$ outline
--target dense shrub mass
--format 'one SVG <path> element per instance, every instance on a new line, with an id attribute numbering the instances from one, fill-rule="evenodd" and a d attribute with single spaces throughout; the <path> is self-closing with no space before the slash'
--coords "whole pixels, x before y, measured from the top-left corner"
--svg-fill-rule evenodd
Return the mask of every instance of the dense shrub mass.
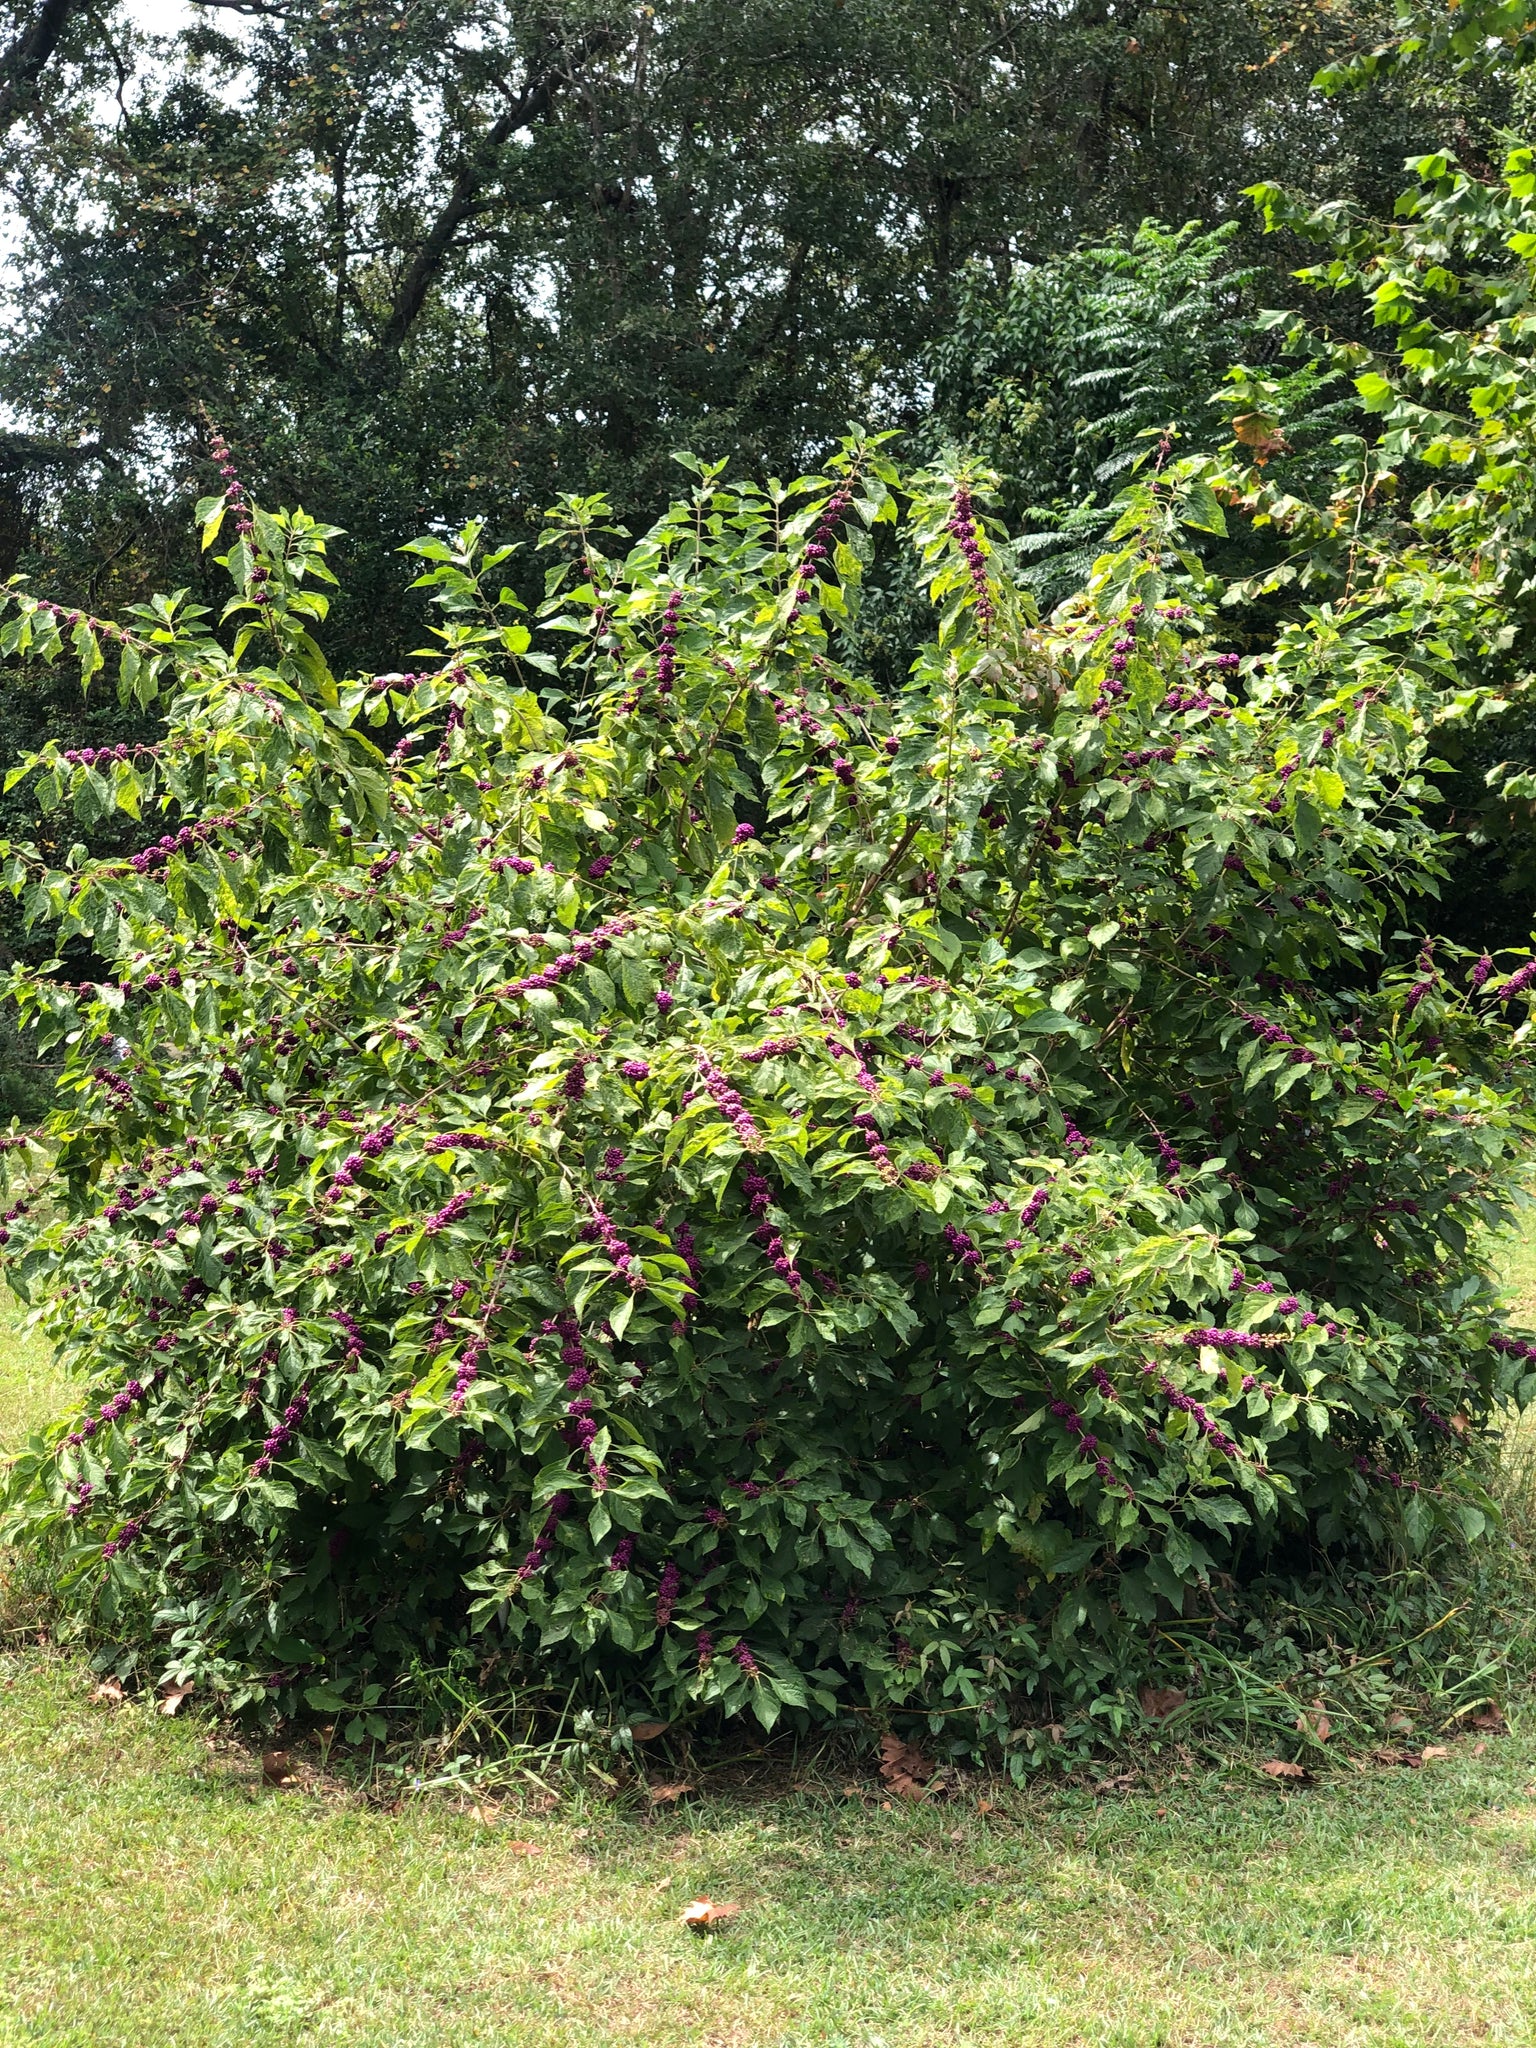
<path id="1" fill-rule="evenodd" d="M 596 499 L 561 508 L 542 617 L 522 618 L 477 530 L 415 545 L 444 623 L 413 672 L 334 681 L 317 646 L 326 531 L 249 508 L 235 479 L 203 515 L 236 523 L 227 624 L 171 598 L 116 627 L 12 593 L 3 650 L 37 657 L 71 644 L 168 717 L 154 753 L 45 751 L 29 767 L 45 808 L 153 817 L 133 858 L 46 868 L 16 847 L 3 873 L 28 910 L 113 963 L 99 984 L 17 969 L 10 992 L 42 1042 L 68 1054 L 58 1110 L 6 1140 L 8 1273 L 89 1379 L 90 1401 L 14 1466 L 11 1523 L 53 1544 L 67 1596 L 124 1646 L 242 1706 L 362 1706 L 411 1660 L 477 1636 L 524 1685 L 596 1683 L 667 1713 L 947 1704 L 1024 1754 L 1031 1721 L 1135 1677 L 1162 1619 L 1240 1600 L 1253 1574 L 1320 1549 L 1364 1561 L 1486 1523 L 1480 1451 L 1497 1406 L 1532 1393 L 1531 1351 L 1500 1335 L 1476 1239 L 1506 1208 L 1531 1114 L 1523 1019 L 1536 975 L 1409 936 L 1442 854 L 1422 803 L 1446 682 L 1431 658 L 1433 580 L 1346 597 L 1252 656 L 1224 652 L 1186 534 L 1223 517 L 1199 464 L 1168 462 L 1136 488 L 1088 588 L 1041 626 L 1002 574 L 975 477 L 898 475 L 881 443 L 851 439 L 825 476 L 759 490 L 700 472 L 694 492 L 626 553 Z M 838 659 L 874 527 L 890 521 L 914 547 L 940 626 L 893 700 Z"/>

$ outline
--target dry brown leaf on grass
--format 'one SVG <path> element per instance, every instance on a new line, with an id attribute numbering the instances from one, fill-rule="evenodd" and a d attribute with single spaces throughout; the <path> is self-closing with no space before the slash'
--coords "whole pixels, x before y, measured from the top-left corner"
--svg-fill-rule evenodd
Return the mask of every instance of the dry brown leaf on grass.
<path id="1" fill-rule="evenodd" d="M 92 1691 L 90 1697 L 93 1702 L 111 1705 L 121 1704 L 125 1697 L 125 1691 L 120 1681 L 114 1677 L 108 1677 L 99 1683 Z"/>
<path id="2" fill-rule="evenodd" d="M 631 1724 L 630 1734 L 635 1741 L 643 1743 L 656 1739 L 670 1727 L 670 1722 L 665 1720 L 647 1720 Z"/>
<path id="3" fill-rule="evenodd" d="M 1427 1762 L 1448 1757 L 1450 1753 L 1449 1747 L 1444 1745 L 1427 1745 L 1421 1752 L 1421 1762 Z"/>
<path id="4" fill-rule="evenodd" d="M 674 1803 L 695 1789 L 693 1783 L 686 1781 L 653 1785 L 647 1788 L 652 1805 Z"/>
<path id="5" fill-rule="evenodd" d="M 196 1689 L 192 1683 L 167 1687 L 160 1696 L 158 1711 L 168 1717 L 176 1715 L 184 1701 Z"/>
<path id="6" fill-rule="evenodd" d="M 737 1903 L 717 1903 L 707 1899 L 694 1899 L 684 1908 L 680 1916 L 682 1923 L 696 1934 L 702 1934 L 715 1928 L 737 1915 L 741 1909 Z"/>
<path id="7" fill-rule="evenodd" d="M 1327 1743 L 1331 1734 L 1331 1721 L 1319 1702 L 1315 1704 L 1313 1709 L 1304 1711 L 1298 1715 L 1295 1724 L 1297 1731 L 1305 1735 L 1311 1735 L 1321 1743 Z"/>
<path id="8" fill-rule="evenodd" d="M 1114 1774 L 1096 1782 L 1093 1788 L 1097 1795 L 1129 1791 L 1140 1783 L 1140 1773 L 1133 1769 Z"/>
<path id="9" fill-rule="evenodd" d="M 1484 1732 L 1502 1733 L 1506 1727 L 1502 1710 L 1497 1703 L 1489 1702 L 1470 1716 L 1470 1726 Z"/>
<path id="10" fill-rule="evenodd" d="M 1310 1774 L 1302 1765 L 1283 1759 L 1270 1759 L 1260 1763 L 1258 1769 L 1265 1775 L 1277 1781 L 1302 1782 L 1309 1780 Z"/>
<path id="11" fill-rule="evenodd" d="M 935 1765 L 921 1750 L 905 1742 L 891 1730 L 881 1737 L 879 1773 L 887 1787 L 905 1799 L 919 1800 L 925 1797 L 925 1787 L 934 1775 Z"/>
<path id="12" fill-rule="evenodd" d="M 283 1750 L 273 1750 L 262 1754 L 262 1771 L 264 1782 L 278 1788 L 294 1785 L 295 1780 L 291 1772 L 289 1753 Z"/>
<path id="13" fill-rule="evenodd" d="M 1177 1688 L 1160 1688 L 1144 1686 L 1139 1689 L 1138 1699 L 1143 1712 L 1148 1718 L 1156 1720 L 1167 1718 L 1187 1703 L 1188 1696 L 1185 1690 Z"/>

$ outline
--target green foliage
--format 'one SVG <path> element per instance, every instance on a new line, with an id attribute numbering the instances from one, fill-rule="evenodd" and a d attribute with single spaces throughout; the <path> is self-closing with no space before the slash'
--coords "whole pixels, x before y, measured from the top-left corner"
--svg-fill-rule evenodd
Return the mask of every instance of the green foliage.
<path id="1" fill-rule="evenodd" d="M 1247 662 L 1217 651 L 1191 536 L 1222 522 L 1203 465 L 1181 458 L 1133 487 L 1087 592 L 1039 628 L 977 506 L 984 479 L 896 471 L 881 440 L 852 438 L 825 474 L 760 489 L 697 464 L 694 490 L 625 553 L 602 499 L 567 500 L 549 525 L 546 597 L 530 621 L 477 527 L 413 545 L 443 623 L 415 672 L 337 681 L 318 648 L 327 530 L 252 510 L 229 479 L 226 634 L 183 598 L 111 626 L 12 593 L 2 644 L 18 658 L 98 661 L 166 701 L 166 737 L 151 758 L 85 762 L 50 747 L 23 767 L 48 816 L 122 809 L 166 825 L 131 861 L 49 863 L 14 845 L 2 874 L 31 916 L 113 961 L 99 984 L 15 970 L 18 1012 L 66 1061 L 53 1114 L 7 1140 L 9 1275 L 91 1383 L 90 1403 L 14 1464 L 11 1526 L 59 1550 L 63 1594 L 126 1649 L 225 1698 L 365 1717 L 392 1674 L 477 1632 L 524 1684 L 609 1684 L 669 1715 L 945 1706 L 1021 1762 L 1062 1702 L 1118 1719 L 1150 1629 L 1318 1548 L 1355 1565 L 1486 1528 L 1483 1439 L 1501 1404 L 1530 1398 L 1532 1351 L 1495 1335 L 1497 1296 L 1476 1246 L 1509 1205 L 1531 1122 L 1520 999 L 1536 968 L 1494 982 L 1428 942 L 1407 971 L 1384 950 L 1441 872 L 1443 842 L 1423 813 L 1441 674 L 1402 655 L 1402 620 L 1373 593 L 1317 614 Z M 855 612 L 873 533 L 915 549 L 937 627 L 894 699 L 836 658 L 830 631 Z"/>
<path id="2" fill-rule="evenodd" d="M 1472 175 L 1441 153 L 1419 158 L 1391 225 L 1336 206 L 1315 207 L 1272 185 L 1255 190 L 1268 228 L 1322 247 L 1323 259 L 1297 274 L 1328 301 L 1327 318 L 1269 313 L 1264 322 L 1284 340 L 1279 361 L 1231 370 L 1222 396 L 1238 433 L 1211 481 L 1236 517 L 1232 550 L 1212 555 L 1230 582 L 1224 602 L 1260 645 L 1278 630 L 1300 629 L 1317 602 L 1335 605 L 1371 588 L 1396 605 L 1422 659 L 1475 695 L 1446 703 L 1440 743 L 1456 772 L 1444 784 L 1464 844 L 1456 869 L 1459 930 L 1481 942 L 1526 935 L 1536 897 L 1536 844 L 1529 829 L 1536 768 L 1528 636 L 1536 620 L 1533 506 L 1525 439 L 1536 394 L 1536 205 L 1532 152 L 1511 152 L 1498 179 Z M 1441 610 L 1434 632 L 1423 633 L 1422 601 L 1432 591 Z M 1370 324 L 1360 331 L 1353 308 L 1364 305 Z M 1348 395 L 1347 420 L 1330 394 Z"/>
<path id="3" fill-rule="evenodd" d="M 1017 271 L 1003 291 L 979 264 L 963 278 L 955 319 L 935 355 L 935 424 L 1007 479 L 1007 514 L 1025 527 L 1015 545 L 1025 564 L 1025 582 L 1049 604 L 1080 588 L 1116 515 L 1114 499 L 1129 470 L 1152 457 L 1163 435 L 1209 437 L 1209 393 L 1228 367 L 1251 323 L 1251 298 L 1264 273 L 1234 258 L 1235 221 L 1209 232 L 1192 222 L 1177 230 L 1147 219 L 1130 235 Z"/>

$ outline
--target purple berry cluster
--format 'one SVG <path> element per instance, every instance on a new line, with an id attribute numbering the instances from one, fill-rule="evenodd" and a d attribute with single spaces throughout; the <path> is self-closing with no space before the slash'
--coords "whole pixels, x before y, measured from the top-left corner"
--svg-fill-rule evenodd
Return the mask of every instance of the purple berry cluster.
<path id="1" fill-rule="evenodd" d="M 969 1235 L 952 1224 L 946 1223 L 943 1227 L 942 1234 L 948 1248 L 964 1269 L 976 1270 L 982 1267 L 982 1255 L 974 1241 Z"/>
<path id="2" fill-rule="evenodd" d="M 110 1426 L 120 1420 L 136 1402 L 144 1397 L 147 1388 L 136 1378 L 130 1378 L 124 1386 L 101 1406 L 97 1416 L 85 1418 L 78 1430 L 70 1432 L 63 1440 L 68 1447 L 77 1447 L 96 1435 L 101 1428 Z"/>
<path id="3" fill-rule="evenodd" d="M 788 1254 L 781 1235 L 766 1220 L 766 1212 L 773 1200 L 773 1189 L 768 1180 L 754 1168 L 745 1174 L 743 1184 L 752 1214 L 764 1218 L 754 1233 L 756 1240 L 762 1245 L 774 1271 L 783 1281 L 798 1302 L 802 1297 L 803 1279 Z"/>
<path id="4" fill-rule="evenodd" d="M 539 1533 L 520 1566 L 516 1578 L 520 1585 L 543 1570 L 547 1564 L 559 1526 L 574 1504 L 574 1494 L 563 1490 L 554 1495 Z"/>
<path id="5" fill-rule="evenodd" d="M 450 1395 L 449 1409 L 456 1414 L 461 1411 L 470 1389 L 479 1376 L 479 1367 L 487 1352 L 487 1346 L 476 1339 L 466 1346 L 457 1363 L 455 1379 Z"/>
<path id="6" fill-rule="evenodd" d="M 397 1140 L 400 1126 L 394 1122 L 388 1122 L 362 1140 L 357 1150 L 347 1155 L 340 1166 L 335 1169 L 331 1180 L 323 1195 L 323 1199 L 334 1199 L 347 1189 L 355 1186 L 357 1174 L 372 1160 L 379 1158 Z"/>
<path id="7" fill-rule="evenodd" d="M 1211 1444 L 1212 1448 L 1229 1458 L 1243 1456 L 1236 1442 L 1222 1431 L 1201 1403 L 1182 1391 L 1165 1374 L 1157 1374 L 1157 1384 L 1171 1407 L 1190 1416 L 1199 1435 Z"/>
<path id="8" fill-rule="evenodd" d="M 1124 1480 L 1117 1477 L 1097 1438 L 1071 1403 L 1061 1398 L 1050 1403 L 1050 1413 L 1061 1421 L 1068 1434 L 1077 1439 L 1079 1454 L 1092 1462 L 1096 1476 L 1124 1490 L 1128 1496 L 1133 1491 Z"/>
<path id="9" fill-rule="evenodd" d="M 801 566 L 797 573 L 792 608 L 792 616 L 800 614 L 811 601 L 813 586 L 820 578 L 820 571 L 826 561 L 838 527 L 852 502 L 852 492 L 848 483 L 839 487 L 828 500 L 819 523 L 805 549 Z"/>
<path id="10" fill-rule="evenodd" d="M 265 1476 L 271 1469 L 273 1461 L 293 1439 L 309 1408 L 308 1388 L 302 1386 L 283 1413 L 281 1421 L 270 1431 L 263 1444 L 261 1453 L 253 1463 L 251 1469 L 253 1476 Z"/>
<path id="11" fill-rule="evenodd" d="M 677 649 L 684 598 L 683 590 L 673 588 L 666 604 L 658 637 L 656 667 L 657 695 L 665 699 L 672 694 L 675 686 L 677 662 Z"/>
<path id="12" fill-rule="evenodd" d="M 573 935 L 570 950 L 560 955 L 540 972 L 505 985 L 501 992 L 509 996 L 543 990 L 556 990 L 562 980 L 608 949 L 613 939 L 623 935 L 633 927 L 634 918 L 626 916 L 598 926 L 587 936 Z"/>
<path id="13" fill-rule="evenodd" d="M 744 1104 L 739 1092 L 732 1088 L 725 1074 L 705 1056 L 700 1057 L 700 1070 L 707 1092 L 745 1150 L 752 1152 L 762 1150 L 762 1138 L 757 1126 Z"/>
<path id="14" fill-rule="evenodd" d="M 860 1132 L 871 1160 L 882 1180 L 889 1186 L 898 1185 L 901 1177 L 881 1134 L 872 1111 L 855 1112 L 851 1120 L 853 1126 Z"/>
<path id="15" fill-rule="evenodd" d="M 598 1242 L 631 1293 L 641 1292 L 646 1285 L 642 1262 L 629 1243 L 621 1236 L 607 1213 L 594 1201 L 590 1221 L 582 1228 L 581 1235 L 585 1240 Z"/>
<path id="16" fill-rule="evenodd" d="M 655 1621 L 658 1629 L 665 1629 L 670 1625 L 682 1582 L 680 1569 L 670 1558 L 663 1569 L 659 1580 L 655 1608 Z"/>
<path id="17" fill-rule="evenodd" d="M 158 748 L 148 745 L 119 743 L 113 746 L 64 751 L 59 758 L 71 766 L 102 767 L 115 762 L 157 757 Z"/>
<path id="18" fill-rule="evenodd" d="M 979 631 L 985 636 L 995 619 L 996 610 L 986 571 L 985 556 L 981 548 L 971 491 L 966 484 L 962 483 L 955 490 L 951 504 L 951 516 L 944 529 L 951 535 L 965 560 L 973 587 L 975 617 Z"/>
<path id="19" fill-rule="evenodd" d="M 792 1037 L 771 1037 L 740 1055 L 745 1064 L 758 1065 L 769 1059 L 787 1056 L 797 1050 L 800 1042 L 798 1038 Z"/>
<path id="20" fill-rule="evenodd" d="M 361 1362 L 364 1345 L 362 1329 L 355 1319 L 346 1310 L 331 1310 L 331 1319 L 341 1327 L 346 1337 L 344 1356 L 344 1370 L 351 1373 Z"/>
<path id="21" fill-rule="evenodd" d="M 1020 1219 L 1020 1228 L 1026 1230 L 1032 1229 L 1037 1225 L 1039 1217 L 1050 1198 L 1050 1188 L 1042 1184 L 1033 1191 L 1022 1209 Z"/>
<path id="22" fill-rule="evenodd" d="M 461 1190 L 453 1195 L 443 1207 L 428 1217 L 423 1227 L 426 1235 L 435 1236 L 462 1219 L 470 1207 L 473 1197 L 471 1191 Z"/>
<path id="23" fill-rule="evenodd" d="M 1209 711 L 1223 717 L 1229 715 L 1228 708 L 1203 690 L 1188 690 L 1176 685 L 1169 689 L 1164 699 L 1163 708 L 1170 713 L 1179 714 L 1196 711 Z"/>
<path id="24" fill-rule="evenodd" d="M 131 1519 L 123 1523 L 114 1537 L 103 1544 L 101 1554 L 104 1559 L 111 1559 L 130 1547 L 142 1533 L 142 1525 L 139 1520 Z"/>
<path id="25" fill-rule="evenodd" d="M 684 1298 L 685 1313 L 692 1313 L 700 1300 L 703 1268 L 697 1253 L 695 1237 L 690 1225 L 685 1219 L 679 1223 L 672 1232 L 672 1242 L 677 1255 L 682 1258 L 689 1272 L 691 1288 Z"/>
<path id="26" fill-rule="evenodd" d="M 1262 1015 L 1246 1010 L 1239 1010 L 1240 1014 L 1254 1035 L 1266 1045 L 1291 1048 L 1291 1065 L 1308 1065 L 1316 1063 L 1318 1055 L 1302 1045 L 1280 1026 Z"/>

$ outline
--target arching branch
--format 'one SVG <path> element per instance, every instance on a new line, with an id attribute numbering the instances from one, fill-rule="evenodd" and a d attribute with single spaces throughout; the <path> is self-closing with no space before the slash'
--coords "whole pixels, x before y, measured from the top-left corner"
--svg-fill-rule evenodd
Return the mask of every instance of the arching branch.
<path id="1" fill-rule="evenodd" d="M 482 135 L 457 174 L 449 194 L 407 268 L 375 348 L 375 363 L 382 367 L 397 356 L 444 265 L 461 228 L 475 210 L 482 191 L 497 172 L 505 145 L 517 134 L 548 114 L 560 89 L 570 83 L 578 66 L 607 44 L 609 35 L 592 35 L 540 77 L 529 80 Z"/>

